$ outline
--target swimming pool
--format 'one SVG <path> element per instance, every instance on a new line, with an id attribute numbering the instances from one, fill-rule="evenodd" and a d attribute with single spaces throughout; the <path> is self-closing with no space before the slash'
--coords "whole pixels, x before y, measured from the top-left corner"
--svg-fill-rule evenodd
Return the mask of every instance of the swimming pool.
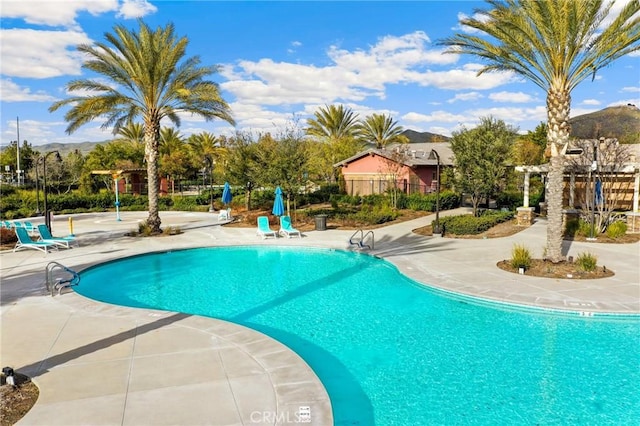
<path id="1" fill-rule="evenodd" d="M 331 398 L 336 424 L 389 425 L 458 424 L 632 424 L 640 415 L 640 319 L 585 318 L 477 305 L 462 299 L 446 298 L 405 277 L 390 263 L 367 255 L 349 252 L 321 249 L 262 246 L 195 249 L 143 255 L 107 263 L 81 272 L 82 281 L 76 292 L 93 299 L 126 306 L 156 308 L 220 318 L 256 329 L 286 344 L 306 360 L 324 384 Z"/>

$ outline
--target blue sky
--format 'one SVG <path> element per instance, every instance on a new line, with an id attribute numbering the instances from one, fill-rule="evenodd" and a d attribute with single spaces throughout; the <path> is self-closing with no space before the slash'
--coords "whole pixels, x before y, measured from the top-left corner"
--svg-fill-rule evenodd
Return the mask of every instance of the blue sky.
<path id="1" fill-rule="evenodd" d="M 297 120 L 303 124 L 321 106 L 337 103 L 350 107 L 362 117 L 374 113 L 389 113 L 403 128 L 449 135 L 461 126 L 474 127 L 481 117 L 491 116 L 501 119 L 525 132 L 545 120 L 545 93 L 536 86 L 513 75 L 493 73 L 475 76 L 480 64 L 476 58 L 456 55 L 442 55 L 436 41 L 460 31 L 459 18 L 471 14 L 485 3 L 472 1 L 349 2 L 333 1 L 320 2 L 88 0 L 2 0 L 0 37 L 1 143 L 3 147 L 16 138 L 16 117 L 20 122 L 20 140 L 27 140 L 34 146 L 57 142 L 62 143 L 109 140 L 112 136 L 110 130 L 100 130 L 100 120 L 84 126 L 71 135 L 65 133 L 64 110 L 49 114 L 48 107 L 56 100 L 66 97 L 64 86 L 71 79 L 88 77 L 81 69 L 82 59 L 74 49 L 77 44 L 103 40 L 117 22 L 135 30 L 139 17 L 153 27 L 173 22 L 178 35 L 190 38 L 187 56 L 200 56 L 203 64 L 221 64 L 221 72 L 211 78 L 220 84 L 223 96 L 231 106 L 237 125 L 235 129 L 223 122 L 207 122 L 195 117 L 183 116 L 180 131 L 184 136 L 203 131 L 231 135 L 235 130 L 276 133 Z M 584 81 L 572 94 L 572 117 L 615 105 L 640 104 L 640 55 L 624 57 L 598 73 L 595 81 Z"/>

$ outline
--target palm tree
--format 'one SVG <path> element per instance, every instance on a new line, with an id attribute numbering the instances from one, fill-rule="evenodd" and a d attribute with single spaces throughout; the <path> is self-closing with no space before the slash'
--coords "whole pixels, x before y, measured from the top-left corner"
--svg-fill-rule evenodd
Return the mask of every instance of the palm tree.
<path id="1" fill-rule="evenodd" d="M 144 144 L 144 128 L 142 124 L 136 122 L 132 122 L 120 128 L 117 132 L 118 139 L 120 139 L 134 143 Z"/>
<path id="2" fill-rule="evenodd" d="M 404 130 L 402 126 L 400 126 L 388 115 L 375 113 L 368 116 L 360 122 L 358 126 L 360 137 L 366 142 L 374 142 L 377 149 L 384 149 L 388 144 L 395 143 L 408 143 L 408 138 L 402 134 Z"/>
<path id="3" fill-rule="evenodd" d="M 83 125 L 101 117 L 106 118 L 102 128 L 113 127 L 114 133 L 140 116 L 144 124 L 145 156 L 147 163 L 149 210 L 147 222 L 153 233 L 160 233 L 158 163 L 161 121 L 166 118 L 177 126 L 181 125 L 179 113 L 186 112 L 204 117 L 207 121 L 218 118 L 234 124 L 229 106 L 222 98 L 217 84 L 203 79 L 219 70 L 219 66 L 201 66 L 199 56 L 185 58 L 188 41 L 186 37 L 175 37 L 173 23 L 153 30 L 140 20 L 138 32 L 131 32 L 121 25 L 114 26 L 114 32 L 104 35 L 108 43 L 98 43 L 94 46 L 85 44 L 77 46 L 78 51 L 88 56 L 82 67 L 109 80 L 104 82 L 87 78 L 69 82 L 66 87 L 69 92 L 82 92 L 87 94 L 77 95 L 54 103 L 48 110 L 53 111 L 70 104 L 70 109 L 65 115 L 65 120 L 69 123 L 66 132 L 71 133 Z"/>
<path id="4" fill-rule="evenodd" d="M 307 123 L 309 127 L 306 130 L 306 134 L 320 138 L 330 142 L 335 142 L 342 139 L 356 137 L 358 129 L 357 125 L 358 121 L 358 116 L 350 108 L 346 108 L 342 105 L 332 105 L 319 108 L 314 114 L 315 119 L 308 119 Z"/>
<path id="5" fill-rule="evenodd" d="M 569 120 L 572 90 L 586 78 L 594 78 L 597 71 L 621 57 L 639 49 L 640 29 L 640 4 L 638 0 L 630 0 L 615 18 L 608 22 L 613 2 L 598 0 L 581 1 L 573 0 L 486 0 L 493 9 L 476 11 L 473 17 L 462 19 L 461 24 L 479 31 L 490 39 L 468 34 L 457 34 L 438 43 L 449 47 L 446 53 L 469 54 L 482 58 L 487 64 L 478 72 L 504 71 L 515 72 L 546 91 L 548 129 L 547 140 L 551 156 L 548 178 L 547 201 L 548 206 L 547 257 L 554 262 L 562 261 L 562 216 L 564 155 L 570 132 Z"/>
<path id="6" fill-rule="evenodd" d="M 343 160 L 355 154 L 361 150 L 363 145 L 359 139 L 358 115 L 349 108 L 342 105 L 331 105 L 319 108 L 314 114 L 315 119 L 308 119 L 305 133 L 318 139 L 320 143 L 316 148 L 319 152 L 316 158 L 317 167 L 320 174 L 330 181 L 338 180 L 338 170 L 333 165 L 339 161 Z"/>

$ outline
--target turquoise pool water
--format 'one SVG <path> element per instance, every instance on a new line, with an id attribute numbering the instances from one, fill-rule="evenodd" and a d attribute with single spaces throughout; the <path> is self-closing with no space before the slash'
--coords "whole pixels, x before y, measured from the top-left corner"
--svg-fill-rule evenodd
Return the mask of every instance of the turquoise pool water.
<path id="1" fill-rule="evenodd" d="M 444 297 L 404 277 L 388 262 L 369 256 L 339 250 L 262 247 L 207 248 L 151 254 L 106 263 L 83 272 L 77 292 L 90 298 L 119 305 L 155 308 L 226 319 L 258 330 L 286 344 L 303 357 L 321 379 L 331 398 L 336 424 L 389 425 L 466 424 L 598 424 L 635 424 L 640 415 L 640 319 L 587 318 L 495 308 Z"/>

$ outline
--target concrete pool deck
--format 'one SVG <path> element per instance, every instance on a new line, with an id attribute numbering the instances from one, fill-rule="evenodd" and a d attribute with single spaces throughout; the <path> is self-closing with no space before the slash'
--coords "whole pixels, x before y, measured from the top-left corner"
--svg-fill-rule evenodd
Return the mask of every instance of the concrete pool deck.
<path id="1" fill-rule="evenodd" d="M 89 300 L 71 291 L 52 297 L 44 289 L 45 266 L 54 260 L 79 271 L 100 262 L 148 252 L 207 246 L 252 245 L 313 246 L 346 250 L 352 231 L 329 230 L 305 232 L 303 238 L 260 239 L 253 228 L 220 227 L 215 213 L 161 212 L 163 226 L 180 226 L 184 234 L 157 238 L 129 238 L 122 235 L 146 218 L 146 212 L 121 212 L 122 221 L 116 221 L 114 213 L 73 215 L 73 226 L 81 247 L 46 254 L 33 250 L 0 253 L 1 340 L 0 364 L 32 377 L 41 392 L 37 403 L 19 425 L 151 425 L 174 424 L 248 425 L 293 423 L 310 407 L 310 424 L 332 425 L 331 403 L 321 383 L 304 361 L 285 346 L 260 333 L 232 323 L 193 315 L 114 306 Z M 605 314 L 640 315 L 640 244 L 564 243 L 567 256 L 589 251 L 598 257 L 598 262 L 615 271 L 615 277 L 595 280 L 545 279 L 508 273 L 494 266 L 498 261 L 509 258 L 514 244 L 524 244 L 538 257 L 546 240 L 546 223 L 542 220 L 515 235 L 500 239 L 466 240 L 419 236 L 410 231 L 431 222 L 432 216 L 375 229 L 375 249 L 370 252 L 395 264 L 406 275 L 433 288 L 467 297 L 576 313 L 586 316 Z M 68 233 L 67 217 L 56 217 L 53 224 L 54 236 Z"/>

